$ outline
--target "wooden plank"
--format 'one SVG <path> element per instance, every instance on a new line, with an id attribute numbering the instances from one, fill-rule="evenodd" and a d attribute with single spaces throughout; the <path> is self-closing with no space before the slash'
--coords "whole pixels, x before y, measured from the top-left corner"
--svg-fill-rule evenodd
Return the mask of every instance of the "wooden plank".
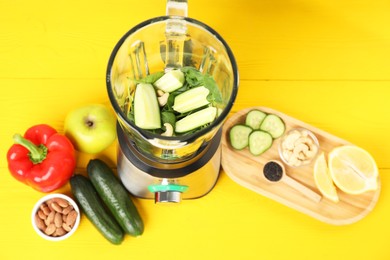
<path id="1" fill-rule="evenodd" d="M 253 81 L 241 80 L 237 98 L 232 110 L 232 114 L 244 108 L 255 106 L 265 106 L 275 109 L 355 144 L 364 148 L 370 152 L 376 160 L 380 169 L 390 168 L 390 138 L 385 138 L 390 131 L 390 120 L 387 112 L 390 108 L 390 81 Z M 110 107 L 104 78 L 96 79 L 0 79 L 0 89 L 4 91 L 0 98 L 0 106 L 3 111 L 7 111 L 2 114 L 2 129 L 0 133 L 0 137 L 8 147 L 12 142 L 11 136 L 16 132 L 22 132 L 30 126 L 37 123 L 50 123 L 61 132 L 63 128 L 63 121 L 68 111 L 75 107 L 90 103 L 102 103 Z M 0 155 L 5 156 L 4 150 L 0 150 Z"/>
<path id="2" fill-rule="evenodd" d="M 377 0 L 354 3 L 336 1 L 306 0 L 297 2 L 259 1 L 246 2 L 215 0 L 211 6 L 207 0 L 189 2 L 189 15 L 209 25 L 223 36 L 235 53 L 242 79 L 283 80 L 388 80 L 390 68 L 390 2 Z M 0 78 L 54 78 L 95 78 L 104 77 L 108 59 L 114 46 L 121 36 L 131 28 L 142 21 L 165 13 L 165 1 L 156 0 L 139 2 L 136 8 L 128 1 L 117 1 L 114 7 L 103 0 L 93 4 L 70 1 L 48 5 L 46 1 L 38 0 L 33 2 L 26 2 L 21 5 L 15 2 L 2 6 L 1 24 L 12 24 L 12 26 L 2 26 L 0 36 L 2 43 L 0 50 L 2 63 L 7 64 L 0 72 Z M 86 13 L 95 13 L 91 18 L 84 19 Z M 104 20 L 104 27 L 99 25 L 100 19 Z M 78 22 L 69 22 L 69 17 Z M 144 12 L 132 10 L 149 10 Z M 207 5 L 208 11 L 203 11 Z M 29 12 L 33 7 L 35 12 Z M 18 10 L 17 16 L 13 10 Z"/>

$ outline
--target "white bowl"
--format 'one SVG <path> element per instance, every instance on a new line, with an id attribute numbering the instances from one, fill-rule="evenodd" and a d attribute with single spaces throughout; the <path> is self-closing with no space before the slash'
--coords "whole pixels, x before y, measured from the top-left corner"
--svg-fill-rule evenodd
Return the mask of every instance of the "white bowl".
<path id="1" fill-rule="evenodd" d="M 40 199 L 35 205 L 33 208 L 31 217 L 32 225 L 34 229 L 37 233 L 39 235 L 43 238 L 50 241 L 60 241 L 66 239 L 72 235 L 77 229 L 79 225 L 80 221 L 80 211 L 78 206 L 74 200 L 68 196 L 67 196 L 63 194 L 48 194 Z M 70 203 L 73 207 L 73 208 L 77 213 L 77 217 L 75 222 L 71 230 L 65 234 L 61 236 L 53 236 L 45 234 L 44 232 L 39 229 L 37 225 L 35 220 L 35 216 L 43 203 L 54 198 L 59 198 L 64 199 Z"/>

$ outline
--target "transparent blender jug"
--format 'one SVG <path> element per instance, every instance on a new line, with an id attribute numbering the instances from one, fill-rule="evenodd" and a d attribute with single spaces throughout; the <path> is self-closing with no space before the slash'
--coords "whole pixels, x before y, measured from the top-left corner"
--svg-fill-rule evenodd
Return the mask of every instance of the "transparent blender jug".
<path id="1" fill-rule="evenodd" d="M 167 15 L 150 19 L 139 24 L 126 33 L 119 41 L 115 47 L 109 60 L 106 79 L 108 94 L 112 105 L 116 113 L 122 130 L 134 143 L 135 147 L 145 156 L 149 159 L 161 163 L 176 163 L 188 160 L 210 141 L 219 129 L 232 107 L 237 94 L 238 86 L 238 72 L 233 53 L 220 35 L 210 27 L 199 21 L 187 17 L 187 1 L 173 1 L 167 0 Z M 222 95 L 222 102 L 217 105 L 219 113 L 217 118 L 211 125 L 192 134 L 168 137 L 155 134 L 137 127 L 127 116 L 130 111 L 132 98 L 136 87 L 134 80 L 143 78 L 150 74 L 179 67 L 190 66 L 202 72 L 212 75 L 218 86 Z"/>

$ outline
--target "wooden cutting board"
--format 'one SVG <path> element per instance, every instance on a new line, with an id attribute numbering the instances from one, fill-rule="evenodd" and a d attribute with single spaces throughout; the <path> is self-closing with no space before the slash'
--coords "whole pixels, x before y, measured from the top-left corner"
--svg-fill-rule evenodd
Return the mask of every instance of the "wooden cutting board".
<path id="1" fill-rule="evenodd" d="M 278 146 L 281 138 L 274 140 L 272 147 L 260 156 L 255 156 L 250 153 L 248 149 L 237 151 L 231 147 L 228 135 L 232 126 L 238 123 L 244 123 L 246 114 L 252 109 L 258 109 L 262 111 L 280 116 L 286 125 L 286 132 L 295 127 L 303 127 L 313 132 L 319 140 L 320 146 L 320 152 L 323 151 L 327 155 L 333 148 L 351 143 L 289 116 L 269 108 L 263 107 L 252 107 L 239 111 L 232 116 L 223 124 L 222 149 L 222 166 L 227 175 L 234 181 L 243 186 L 262 195 L 301 212 L 326 223 L 337 225 L 351 224 L 361 219 L 372 211 L 379 197 L 380 191 L 380 179 L 377 191 L 368 192 L 358 195 L 349 195 L 337 189 L 340 201 L 336 203 L 329 200 L 323 197 L 319 203 L 309 199 L 289 186 L 281 182 L 271 183 L 266 180 L 262 172 L 264 164 L 270 160 L 280 160 L 278 152 Z M 312 164 L 296 168 L 285 166 L 287 174 L 292 178 L 298 181 L 319 194 L 320 193 L 315 184 L 313 174 L 314 160 Z"/>

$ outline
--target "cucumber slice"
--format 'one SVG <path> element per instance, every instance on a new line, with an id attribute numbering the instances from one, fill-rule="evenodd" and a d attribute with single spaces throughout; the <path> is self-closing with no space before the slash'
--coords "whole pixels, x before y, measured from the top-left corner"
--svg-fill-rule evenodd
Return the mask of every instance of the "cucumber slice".
<path id="1" fill-rule="evenodd" d="M 260 130 L 255 130 L 250 134 L 248 139 L 249 145 L 249 150 L 252 154 L 256 156 L 261 154 L 268 150 L 272 145 L 273 141 L 272 135 L 268 133 Z"/>
<path id="2" fill-rule="evenodd" d="M 198 111 L 194 113 L 190 114 L 183 118 L 177 121 L 175 127 L 175 132 L 180 133 L 188 132 L 189 131 L 211 122 L 216 118 L 217 110 L 215 107 L 208 107 L 206 108 Z"/>
<path id="3" fill-rule="evenodd" d="M 272 114 L 268 114 L 264 119 L 260 126 L 260 130 L 262 130 L 269 133 L 275 139 L 279 137 L 284 134 L 285 129 L 285 125 L 281 118 L 279 116 Z"/>
<path id="4" fill-rule="evenodd" d="M 160 110 L 155 90 L 153 85 L 145 83 L 139 83 L 136 88 L 135 92 L 134 101 L 134 119 L 136 126 L 137 126 L 143 129 L 156 129 L 161 128 Z"/>
<path id="5" fill-rule="evenodd" d="M 243 149 L 247 147 L 249 143 L 249 136 L 252 131 L 252 128 L 246 125 L 237 124 L 239 125 L 234 125 L 230 130 L 229 134 L 230 142 L 233 148 L 239 150 Z"/>
<path id="6" fill-rule="evenodd" d="M 184 77 L 184 73 L 180 70 L 170 70 L 155 82 L 154 81 L 154 86 L 162 91 L 170 93 L 182 87 L 184 83 L 185 78 Z"/>
<path id="7" fill-rule="evenodd" d="M 246 116 L 246 119 L 245 124 L 251 127 L 251 128 L 255 130 L 260 129 L 260 126 L 267 114 L 259 110 L 255 109 L 250 111 L 249 111 Z"/>
<path id="8" fill-rule="evenodd" d="M 178 112 L 181 113 L 185 113 L 209 104 L 207 97 L 210 92 L 208 89 L 203 86 L 199 86 L 201 87 L 196 87 L 188 90 L 180 94 L 175 97 L 174 102 L 173 109 Z"/>

